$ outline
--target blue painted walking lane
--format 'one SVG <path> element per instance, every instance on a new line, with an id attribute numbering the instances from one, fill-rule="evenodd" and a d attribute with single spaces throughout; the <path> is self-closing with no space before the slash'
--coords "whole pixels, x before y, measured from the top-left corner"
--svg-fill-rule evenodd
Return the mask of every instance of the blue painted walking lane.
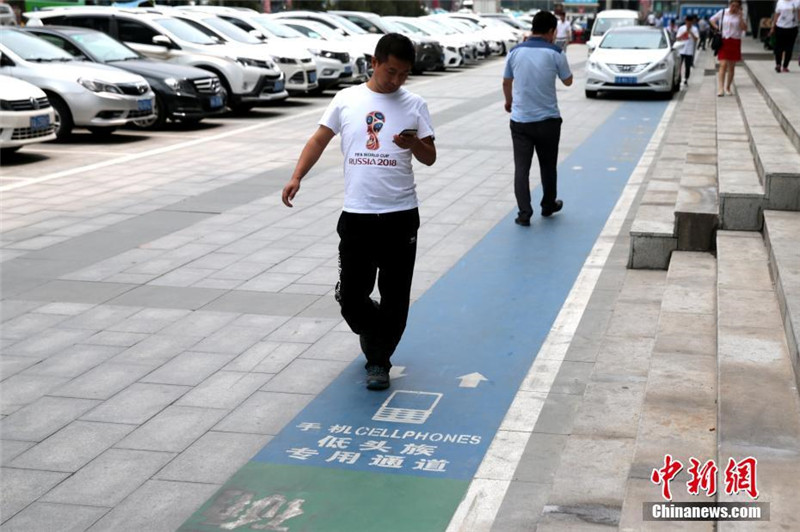
<path id="1" fill-rule="evenodd" d="M 412 306 L 407 330 L 392 360 L 406 370 L 385 393 L 365 390 L 363 360 L 356 360 L 243 468 L 222 490 L 185 524 L 183 530 L 217 530 L 235 518 L 224 507 L 242 512 L 260 495 L 304 502 L 283 523 L 287 530 L 344 530 L 357 524 L 340 515 L 335 526 L 323 518 L 336 506 L 332 503 L 314 503 L 316 477 L 330 482 L 331 473 L 354 479 L 371 490 L 369 496 L 379 508 L 392 506 L 397 493 L 387 489 L 381 494 L 381 479 L 393 486 L 393 477 L 452 480 L 451 495 L 435 503 L 423 500 L 407 503 L 419 509 L 396 517 L 407 520 L 401 530 L 434 530 L 446 525 L 473 477 L 522 382 L 552 326 L 596 240 L 666 109 L 666 102 L 626 102 L 563 162 L 559 169 L 559 196 L 566 203 L 562 212 L 550 218 L 536 218 L 528 229 L 514 225 L 515 210 L 493 229 Z M 426 504 L 442 515 L 438 520 L 427 519 Z M 258 480 L 244 470 L 257 466 L 265 478 Z M 337 490 L 328 488 L 321 498 L 336 498 Z M 246 503 L 235 494 L 253 494 Z M 432 496 L 425 490 L 419 490 L 419 498 Z M 369 476 L 347 477 L 356 472 Z M 282 471 L 272 476 L 265 471 Z"/>

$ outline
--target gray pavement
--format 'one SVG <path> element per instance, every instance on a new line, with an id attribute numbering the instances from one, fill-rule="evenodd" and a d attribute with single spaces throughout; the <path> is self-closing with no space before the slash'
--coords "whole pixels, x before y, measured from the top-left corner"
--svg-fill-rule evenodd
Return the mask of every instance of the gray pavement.
<path id="1" fill-rule="evenodd" d="M 251 117 L 214 120 L 198 131 L 173 130 L 151 135 L 126 131 L 102 144 L 83 137 L 76 143 L 30 148 L 20 161 L 2 168 L 2 308 L 0 410 L 1 487 L 0 530 L 173 531 L 359 355 L 358 342 L 341 319 L 332 292 L 337 275 L 335 222 L 342 202 L 339 146 L 331 146 L 303 185 L 293 211 L 280 206 L 280 190 L 328 98 L 302 99 L 290 109 L 270 108 Z M 631 223 L 648 189 L 637 182 L 629 190 L 632 206 L 601 239 L 608 252 L 551 385 L 535 378 L 526 383 L 525 411 L 540 412 L 511 474 L 486 479 L 509 478 L 506 489 L 487 493 L 495 509 L 451 526 L 455 530 L 519 530 L 650 529 L 641 522 L 641 504 L 658 498 L 649 476 L 666 454 L 717 458 L 717 264 L 712 254 L 676 253 L 668 272 L 626 270 Z M 422 222 L 412 296 L 420 297 L 514 207 L 511 146 L 499 85 L 502 61 L 494 60 L 462 72 L 415 77 L 408 87 L 427 98 L 436 128 L 439 159 L 434 167 L 417 169 Z M 586 100 L 582 92 L 584 48 L 575 46 L 568 53 L 577 78 L 575 87 L 558 89 L 564 121 L 560 158 L 568 157 L 621 103 L 618 99 Z M 747 277 L 771 285 L 767 268 L 756 268 Z M 644 182 L 653 178 L 656 163 L 642 168 Z M 710 530 L 712 522 L 684 527 Z"/>

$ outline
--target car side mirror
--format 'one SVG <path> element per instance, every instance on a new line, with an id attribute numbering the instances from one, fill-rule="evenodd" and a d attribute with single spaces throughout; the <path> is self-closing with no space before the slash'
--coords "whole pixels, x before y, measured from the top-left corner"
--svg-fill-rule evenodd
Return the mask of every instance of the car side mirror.
<path id="1" fill-rule="evenodd" d="M 336 31 L 337 31 L 343 36 L 347 36 L 347 34 L 344 29 L 340 28 L 337 28 Z"/>
<path id="2" fill-rule="evenodd" d="M 15 66 L 15 64 L 11 58 L 1 52 L 0 53 L 0 67 L 7 67 L 5 66 L 11 67 Z"/>
<path id="3" fill-rule="evenodd" d="M 249 31 L 249 34 L 256 38 L 260 39 L 261 40 L 267 40 L 267 37 L 261 31 L 254 29 Z"/>
<path id="4" fill-rule="evenodd" d="M 172 48 L 172 42 L 167 36 L 161 35 L 157 35 L 152 38 L 153 44 L 163 46 L 167 48 Z"/>

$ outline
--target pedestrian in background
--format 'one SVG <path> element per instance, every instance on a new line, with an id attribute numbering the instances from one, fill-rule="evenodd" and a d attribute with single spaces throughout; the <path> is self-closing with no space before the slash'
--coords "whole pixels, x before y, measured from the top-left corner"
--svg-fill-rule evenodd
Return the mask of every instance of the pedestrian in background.
<path id="1" fill-rule="evenodd" d="M 720 64 L 718 75 L 718 96 L 722 97 L 725 93 L 732 95 L 732 84 L 735 72 L 736 63 L 741 60 L 741 42 L 746 30 L 746 21 L 743 15 L 741 0 L 731 0 L 728 8 L 718 11 L 709 21 L 715 31 L 721 31 L 722 45 L 718 53 Z"/>
<path id="2" fill-rule="evenodd" d="M 772 28 L 770 31 L 770 36 L 775 35 L 775 44 L 774 51 L 776 64 L 775 69 L 776 72 L 789 72 L 788 68 L 793 50 L 794 44 L 798 35 L 798 22 L 800 7 L 800 0 L 778 0 L 776 4 L 775 11 L 772 22 Z"/>
<path id="3" fill-rule="evenodd" d="M 383 36 L 377 44 L 372 61 L 374 73 L 368 82 L 342 90 L 333 98 L 321 119 L 317 130 L 305 145 L 291 178 L 283 189 L 282 200 L 289 208 L 300 187 L 300 182 L 318 160 L 326 147 L 336 134 L 342 135 L 341 149 L 344 156 L 344 206 L 336 228 L 339 235 L 339 278 L 335 293 L 343 317 L 354 333 L 358 334 L 366 359 L 367 389 L 381 390 L 389 387 L 390 359 L 405 329 L 410 302 L 410 293 L 417 246 L 417 233 L 420 223 L 411 156 L 429 167 L 436 159 L 433 130 L 427 106 L 422 98 L 402 88 L 415 62 L 414 44 L 404 35 L 392 33 Z M 377 277 L 381 299 L 380 304 L 370 298 Z"/>
<path id="4" fill-rule="evenodd" d="M 566 15 L 563 11 L 559 14 L 560 18 L 558 22 L 556 30 L 555 44 L 564 52 L 566 52 L 567 46 L 572 39 L 572 34 L 571 23 L 566 20 Z"/>
<path id="5" fill-rule="evenodd" d="M 676 40 L 684 42 L 683 46 L 680 51 L 681 62 L 684 70 L 683 81 L 684 85 L 688 85 L 688 80 L 690 76 L 694 61 L 694 57 L 698 41 L 700 40 L 700 33 L 696 25 L 694 25 L 695 19 L 694 15 L 686 15 L 685 22 L 678 30 Z"/>
<path id="6" fill-rule="evenodd" d="M 706 50 L 706 44 L 709 37 L 710 31 L 710 25 L 708 21 L 708 17 L 703 17 L 697 22 L 697 26 L 699 31 L 700 37 L 698 44 L 698 49 Z"/>
<path id="7" fill-rule="evenodd" d="M 670 19 L 669 23 L 667 27 L 667 31 L 669 36 L 671 45 L 675 43 L 677 37 L 677 33 L 678 29 L 676 24 L 675 19 Z"/>
<path id="8" fill-rule="evenodd" d="M 518 208 L 518 215 L 514 222 L 522 226 L 529 226 L 533 211 L 531 200 L 529 175 L 534 153 L 538 155 L 543 195 L 540 205 L 542 216 L 547 217 L 561 210 L 563 202 L 557 198 L 557 162 L 562 120 L 558 106 L 555 83 L 557 77 L 566 86 L 570 86 L 574 80 L 565 55 L 554 43 L 558 21 L 552 13 L 540 10 L 532 20 L 532 38 L 512 49 L 506 60 L 503 84 L 506 111 L 511 113 L 510 126 L 513 146 L 515 169 L 514 187 Z"/>

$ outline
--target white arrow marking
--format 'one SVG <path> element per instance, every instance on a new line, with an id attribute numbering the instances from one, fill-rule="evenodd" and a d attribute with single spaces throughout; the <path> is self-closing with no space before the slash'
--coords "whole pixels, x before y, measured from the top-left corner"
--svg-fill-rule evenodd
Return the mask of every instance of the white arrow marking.
<path id="1" fill-rule="evenodd" d="M 406 376 L 407 374 L 403 373 L 406 368 L 405 366 L 393 366 L 390 370 L 390 378 L 394 380 L 397 379 L 401 378 Z"/>
<path id="2" fill-rule="evenodd" d="M 479 373 L 476 372 L 458 377 L 461 381 L 459 387 L 471 388 L 475 388 L 479 385 L 481 381 L 487 381 L 489 380 Z"/>

